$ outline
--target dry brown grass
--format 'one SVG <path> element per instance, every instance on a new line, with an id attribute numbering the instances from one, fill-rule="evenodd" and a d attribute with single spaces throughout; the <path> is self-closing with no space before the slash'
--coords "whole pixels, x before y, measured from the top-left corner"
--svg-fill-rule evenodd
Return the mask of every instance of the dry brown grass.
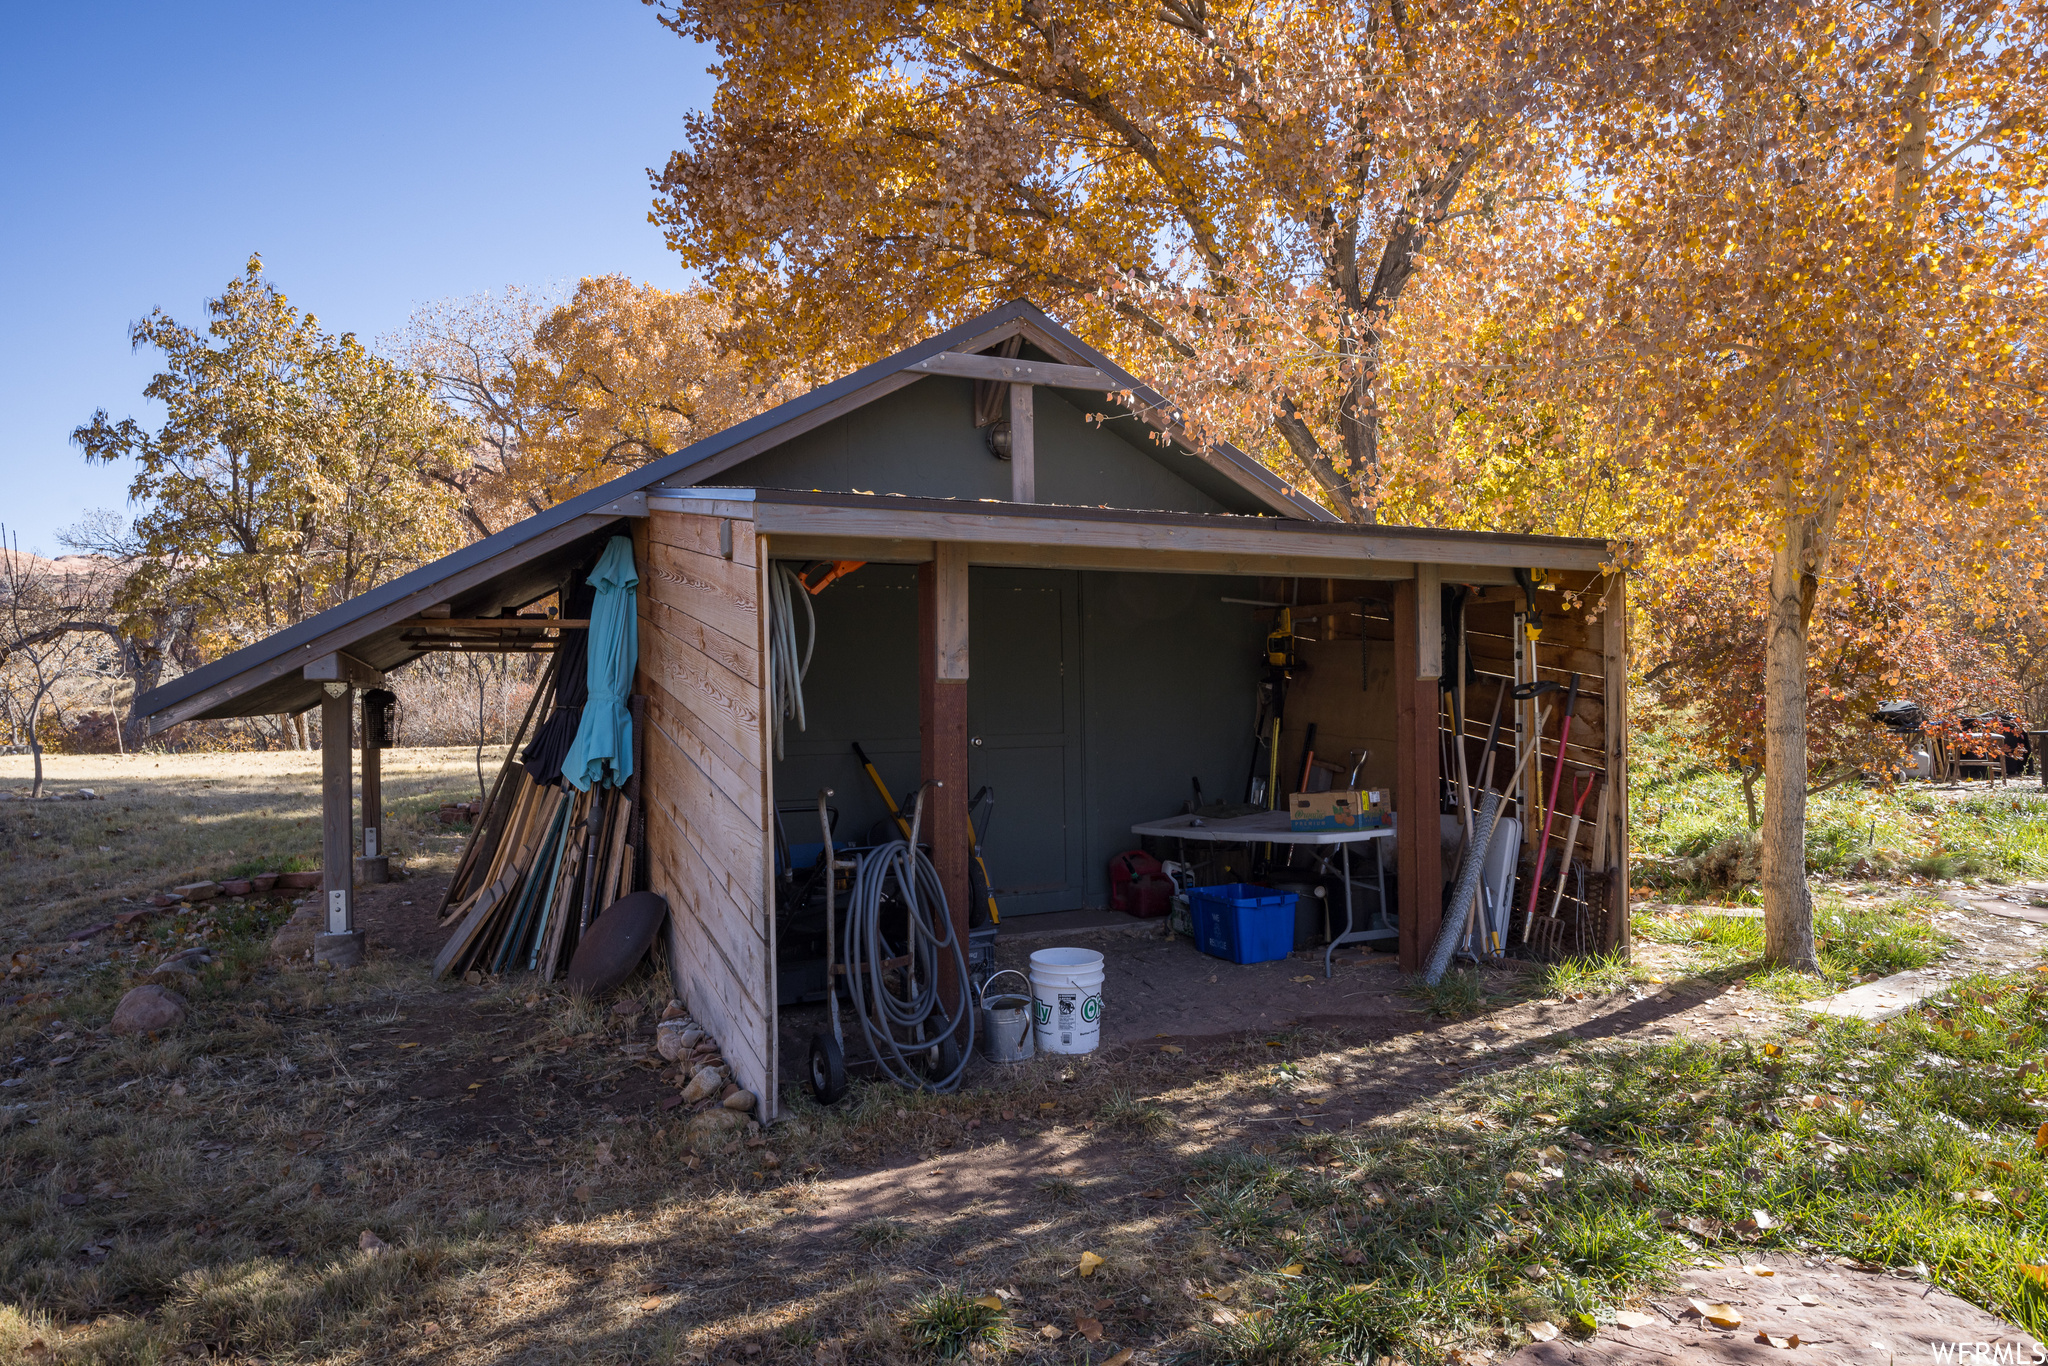
<path id="1" fill-rule="evenodd" d="M 5 990 L 0 1128 L 0 1359 L 151 1364 L 193 1355 L 249 1362 L 898 1362 L 930 1359 L 913 1342 L 943 1289 L 1010 1296 L 993 1338 L 968 1347 L 970 1361 L 1096 1362 L 1127 1346 L 1148 1362 L 1249 1359 L 1217 1323 L 1280 1292 L 1276 1273 L 1361 1210 L 1342 1186 L 1329 1107 L 1394 1079 L 1438 1076 L 1419 1034 L 1375 1046 L 1299 1030 L 1107 1057 L 1043 1059 L 946 1098 L 863 1086 L 829 1112 L 786 1092 L 787 1120 L 723 1151 L 692 1152 L 665 1073 L 622 1045 L 646 1041 L 668 984 L 650 975 L 629 989 L 643 1009 L 631 1019 L 514 977 L 472 985 L 432 983 L 419 962 L 385 955 L 349 975 L 273 967 L 263 951 L 284 905 L 221 901 L 66 949 L 53 934 L 105 914 L 118 890 L 311 849 L 312 755 L 132 760 L 120 783 L 69 759 L 57 781 L 106 789 L 108 803 L 48 803 L 26 814 L 71 838 L 30 851 L 31 890 L 5 893 L 24 964 Z M 159 1039 L 116 1039 L 102 1032 L 117 997 L 172 949 L 203 942 L 220 954 L 192 986 L 189 1024 Z M 412 820 L 472 782 L 458 750 L 398 774 Z M 445 865 L 454 843 L 424 826 L 402 834 L 422 869 Z M 136 838 L 102 853 L 79 837 L 120 807 Z M 1075 1335 L 1084 1318 L 1102 1324 L 1099 1344 Z M 1295 1347 L 1276 1341 L 1258 1359 L 1286 1361 Z M 1078 1274 L 1082 1252 L 1104 1259 L 1092 1277 Z"/>
<path id="2" fill-rule="evenodd" d="M 0 801 L 0 917 L 15 934 L 44 935 L 90 911 L 175 884 L 245 871 L 319 866 L 319 755 L 316 751 L 251 753 L 45 756 L 46 792 L 66 797 L 88 788 L 104 800 Z M 383 761 L 386 845 L 399 857 L 429 866 L 458 846 L 459 836 L 431 819 L 439 803 L 476 797 L 475 751 L 471 748 L 386 750 Z M 0 757 L 0 789 L 26 797 L 32 760 L 26 756 Z M 486 778 L 504 758 L 503 745 L 483 751 Z"/>

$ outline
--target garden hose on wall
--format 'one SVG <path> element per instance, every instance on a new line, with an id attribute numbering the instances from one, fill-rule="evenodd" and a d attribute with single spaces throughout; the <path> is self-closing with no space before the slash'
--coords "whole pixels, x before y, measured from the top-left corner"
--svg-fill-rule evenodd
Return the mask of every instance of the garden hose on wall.
<path id="1" fill-rule="evenodd" d="M 883 1073 L 904 1087 L 942 1092 L 954 1090 L 972 1057 L 974 1030 L 968 969 L 962 944 L 955 934 L 942 887 L 931 860 L 908 840 L 898 839 L 861 855 L 849 904 L 845 950 L 850 999 L 863 1036 Z M 905 909 L 907 943 L 892 946 L 882 926 L 885 892 Z M 941 954 L 950 954 L 956 997 L 951 1010 L 940 1009 Z M 893 969 L 882 966 L 898 956 L 910 960 Z M 919 1056 L 937 1059 L 920 1067 Z"/>
<path id="2" fill-rule="evenodd" d="M 785 563 L 776 561 L 771 569 L 769 619 L 771 708 L 774 731 L 774 756 L 783 758 L 785 720 L 794 718 L 799 730 L 807 729 L 802 688 L 816 643 L 816 614 L 798 572 Z M 793 605 L 797 601 L 805 607 L 806 639 L 800 655 L 797 646 L 797 631 Z"/>

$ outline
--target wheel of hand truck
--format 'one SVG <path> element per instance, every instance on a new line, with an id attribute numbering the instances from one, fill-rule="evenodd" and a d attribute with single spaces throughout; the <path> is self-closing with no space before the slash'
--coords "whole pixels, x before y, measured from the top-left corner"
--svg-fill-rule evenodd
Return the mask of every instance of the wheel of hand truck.
<path id="1" fill-rule="evenodd" d="M 810 1046 L 808 1063 L 810 1085 L 816 1099 L 822 1104 L 832 1105 L 846 1093 L 847 1085 L 843 1054 L 839 1043 L 830 1032 L 820 1032 L 813 1035 Z"/>
<path id="2" fill-rule="evenodd" d="M 956 1029 L 947 1028 L 938 1038 L 932 1046 L 919 1055 L 928 1077 L 935 1081 L 949 1077 L 958 1069 L 961 1059 L 961 1047 Z"/>

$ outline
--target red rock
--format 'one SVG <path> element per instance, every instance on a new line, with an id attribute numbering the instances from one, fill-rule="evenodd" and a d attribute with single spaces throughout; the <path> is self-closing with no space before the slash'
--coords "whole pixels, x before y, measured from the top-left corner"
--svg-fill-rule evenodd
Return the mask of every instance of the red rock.
<path id="1" fill-rule="evenodd" d="M 176 1026 L 185 1019 L 189 1007 L 184 997 L 162 986 L 152 984 L 139 986 L 129 991 L 120 1001 L 108 1026 L 109 1032 L 117 1035 L 159 1032 Z"/>

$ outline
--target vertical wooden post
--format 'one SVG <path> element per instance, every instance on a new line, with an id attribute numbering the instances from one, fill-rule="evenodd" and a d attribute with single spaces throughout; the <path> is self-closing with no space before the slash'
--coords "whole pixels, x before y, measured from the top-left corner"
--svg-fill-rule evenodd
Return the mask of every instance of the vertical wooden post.
<path id="1" fill-rule="evenodd" d="M 1009 413 L 1011 448 L 1012 501 L 1023 503 L 1035 502 L 1035 415 L 1033 386 L 1013 383 L 1009 388 Z"/>
<path id="2" fill-rule="evenodd" d="M 370 691 L 362 693 L 360 767 L 361 856 L 355 869 L 355 881 L 359 884 L 370 885 L 387 882 L 389 865 L 382 838 L 381 801 L 381 747 L 371 742 Z"/>
<path id="3" fill-rule="evenodd" d="M 359 965 L 363 958 L 363 936 L 355 927 L 353 896 L 354 868 L 352 756 L 353 687 L 346 682 L 325 682 L 321 702 L 322 744 L 322 863 L 325 900 L 325 933 L 315 937 L 315 961 L 338 967 Z"/>
<path id="4" fill-rule="evenodd" d="M 929 843 L 956 935 L 965 943 L 969 913 L 967 806 L 969 736 L 967 710 L 968 664 L 968 568 L 964 543 L 936 542 L 933 559 L 919 567 L 921 777 L 945 785 L 927 792 L 921 840 Z M 958 988 L 949 978 L 940 985 L 947 999 Z"/>
<path id="5" fill-rule="evenodd" d="M 1602 618 L 1603 685 L 1608 826 L 1606 840 L 1609 891 L 1605 949 L 1627 954 L 1631 951 L 1629 908 L 1630 857 L 1628 815 L 1627 742 L 1628 738 L 1627 607 L 1625 575 L 1618 571 L 1610 576 L 1606 605 Z"/>
<path id="6" fill-rule="evenodd" d="M 1438 779 L 1438 674 L 1441 668 L 1440 595 L 1434 565 L 1427 576 L 1396 583 L 1394 598 L 1394 686 L 1396 697 L 1395 851 L 1399 878 L 1399 965 L 1404 972 L 1417 972 L 1437 932 L 1442 912 L 1442 866 Z M 1440 623 L 1433 650 L 1423 636 L 1424 607 Z"/>

